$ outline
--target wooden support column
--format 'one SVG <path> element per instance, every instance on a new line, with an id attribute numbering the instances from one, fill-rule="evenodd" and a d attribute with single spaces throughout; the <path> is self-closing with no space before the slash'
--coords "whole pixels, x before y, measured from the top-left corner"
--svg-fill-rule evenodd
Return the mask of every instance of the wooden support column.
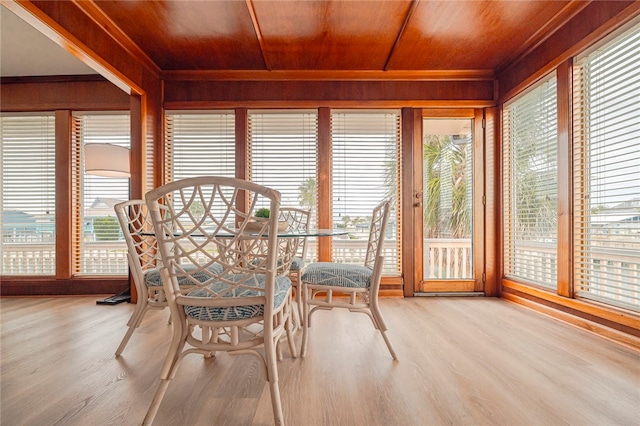
<path id="1" fill-rule="evenodd" d="M 72 174 L 72 112 L 68 110 L 56 110 L 55 115 L 55 159 L 56 169 L 55 174 L 56 178 L 55 187 L 56 191 L 55 204 L 56 250 L 56 279 L 70 279 L 72 275 L 72 202 L 71 190 Z"/>
<path id="2" fill-rule="evenodd" d="M 143 95 L 134 94 L 130 96 L 130 167 L 131 175 L 129 185 L 129 199 L 141 199 L 143 196 L 143 172 L 145 163 L 146 151 L 145 147 L 146 135 L 146 107 Z"/>
<path id="3" fill-rule="evenodd" d="M 417 258 L 422 258 L 422 234 L 416 226 L 416 213 L 422 209 L 423 187 L 419 171 L 422 166 L 421 158 L 422 124 L 422 109 L 404 108 L 401 110 L 402 130 L 402 180 L 403 184 L 402 203 L 402 239 L 403 243 L 402 258 L 403 293 L 405 297 L 413 296 L 416 286 L 421 280 L 423 273 L 423 267 L 421 262 L 416 262 Z"/>
<path id="4" fill-rule="evenodd" d="M 246 180 L 250 179 L 250 171 L 248 167 L 249 138 L 248 131 L 248 112 L 247 108 L 235 108 L 235 178 Z M 247 211 L 247 205 L 248 201 L 244 195 L 245 194 L 241 194 L 237 202 L 237 208 L 243 211 Z"/>
<path id="5" fill-rule="evenodd" d="M 558 145 L 557 149 L 558 179 L 558 231 L 557 262 L 558 268 L 557 275 L 557 294 L 568 297 L 573 297 L 573 286 L 572 273 L 573 269 L 572 242 L 572 192 L 572 125 L 571 117 L 572 59 L 568 59 L 557 67 L 557 114 L 558 132 L 557 137 Z"/>
<path id="6" fill-rule="evenodd" d="M 487 108 L 484 112 L 485 127 L 484 132 L 484 171 L 485 179 L 484 192 L 485 196 L 484 215 L 484 268 L 485 273 L 484 292 L 486 296 L 499 296 L 500 268 L 500 204 L 499 200 L 500 188 L 500 163 L 499 124 L 497 108 Z"/>
<path id="7" fill-rule="evenodd" d="M 332 188 L 331 184 L 332 176 L 332 149 L 331 126 L 331 112 L 330 108 L 323 107 L 318 109 L 318 141 L 317 164 L 317 183 L 316 219 L 318 228 L 328 229 L 333 227 L 332 218 Z M 318 261 L 330 261 L 332 254 L 332 240 L 329 238 L 318 238 Z"/>

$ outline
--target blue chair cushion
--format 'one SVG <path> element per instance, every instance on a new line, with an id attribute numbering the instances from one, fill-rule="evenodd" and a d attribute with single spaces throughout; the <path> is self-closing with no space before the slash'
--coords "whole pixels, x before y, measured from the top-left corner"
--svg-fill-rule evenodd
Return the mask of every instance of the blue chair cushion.
<path id="1" fill-rule="evenodd" d="M 155 286 L 163 286 L 162 281 L 160 273 L 160 268 L 156 268 L 148 271 L 145 275 L 145 284 L 150 287 Z M 192 276 L 199 281 L 203 282 L 211 278 L 211 276 L 204 272 L 198 272 Z M 221 265 L 215 264 L 207 268 L 210 271 L 215 274 L 221 274 L 223 269 Z M 178 282 L 179 285 L 192 285 L 193 283 L 186 278 L 188 277 L 179 277 Z M 195 269 L 195 265 L 187 265 L 184 267 L 185 271 L 189 271 Z"/>
<path id="2" fill-rule="evenodd" d="M 294 257 L 289 267 L 289 270 L 293 271 L 297 271 L 301 270 L 304 266 L 305 264 L 303 259 L 296 257 Z M 277 260 L 277 265 L 278 267 L 282 266 L 283 262 L 281 258 Z M 260 261 L 254 260 L 251 262 L 253 265 L 257 265 Z"/>
<path id="3" fill-rule="evenodd" d="M 212 307 L 185 305 L 184 309 L 187 316 L 198 320 L 229 321 L 251 318 L 263 315 L 264 311 L 264 305 L 252 305 L 221 307 Z M 275 280 L 274 304 L 274 308 L 280 307 L 287 297 L 289 289 L 291 288 L 291 280 L 287 277 L 277 276 Z M 263 296 L 262 292 L 254 289 L 249 289 L 240 287 L 236 287 L 222 297 L 242 297 Z M 252 275 L 250 285 L 260 288 L 264 288 L 265 275 Z M 229 284 L 219 281 L 207 286 L 217 293 L 222 292 L 225 288 L 229 288 Z M 189 296 L 198 297 L 212 297 L 212 294 L 205 289 L 201 288 L 188 293 Z M 245 279 L 243 274 L 239 274 L 232 277 L 233 282 L 240 282 Z"/>
<path id="4" fill-rule="evenodd" d="M 290 266 L 290 270 L 294 271 L 298 271 L 302 269 L 304 267 L 305 263 L 303 259 L 298 257 L 294 257 L 292 262 Z"/>
<path id="5" fill-rule="evenodd" d="M 317 262 L 311 264 L 306 267 L 301 277 L 302 282 L 310 283 L 316 285 L 323 285 L 340 287 L 361 288 L 369 288 L 373 272 L 372 269 L 359 265 L 353 265 L 328 262 Z"/>

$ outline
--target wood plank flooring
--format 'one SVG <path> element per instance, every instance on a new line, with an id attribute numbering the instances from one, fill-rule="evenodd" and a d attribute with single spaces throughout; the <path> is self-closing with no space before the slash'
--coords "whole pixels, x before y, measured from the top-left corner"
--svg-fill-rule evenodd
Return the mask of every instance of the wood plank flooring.
<path id="1" fill-rule="evenodd" d="M 509 302 L 493 298 L 444 298 L 381 299 L 381 305 L 399 361 L 393 362 L 381 338 L 365 315 L 336 310 L 314 314 L 307 358 L 292 359 L 283 345 L 284 360 L 279 363 L 280 386 L 287 425 L 598 425 L 640 425 L 640 353 Z M 119 359 L 114 356 L 134 305 L 97 306 L 93 297 L 60 298 L 1 298 L 1 425 L 140 425 L 158 383 L 158 370 L 165 356 L 165 345 L 170 333 L 167 310 L 150 312 Z M 273 423 L 268 388 L 255 357 L 220 355 L 208 360 L 196 355 L 186 357 L 160 408 L 155 425 L 268 425 Z M 295 338 L 300 345 L 301 332 Z"/>

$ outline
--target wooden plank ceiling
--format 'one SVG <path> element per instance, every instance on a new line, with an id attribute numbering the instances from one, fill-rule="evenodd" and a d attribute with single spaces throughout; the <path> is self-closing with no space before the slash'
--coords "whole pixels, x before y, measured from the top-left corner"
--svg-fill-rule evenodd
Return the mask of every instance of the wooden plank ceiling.
<path id="1" fill-rule="evenodd" d="M 87 12 L 106 27 L 121 44 L 157 67 L 159 72 L 167 75 L 183 72 L 214 71 L 258 71 L 343 72 L 347 71 L 398 72 L 424 71 L 461 72 L 495 75 L 535 47 L 589 3 L 585 1 L 547 1 L 531 0 L 509 1 L 353 0 L 333 1 L 229 0 L 201 1 L 95 0 L 84 5 Z"/>

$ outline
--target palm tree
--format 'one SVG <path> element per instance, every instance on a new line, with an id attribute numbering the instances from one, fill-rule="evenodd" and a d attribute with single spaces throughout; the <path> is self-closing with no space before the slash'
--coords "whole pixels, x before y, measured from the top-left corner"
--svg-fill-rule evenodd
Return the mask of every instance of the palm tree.
<path id="1" fill-rule="evenodd" d="M 555 184 L 557 173 L 557 163 L 555 147 L 555 135 L 550 136 L 549 128 L 555 127 L 555 117 L 548 117 L 540 111 L 539 104 L 531 115 L 537 118 L 523 126 L 512 129 L 514 140 L 514 164 L 513 175 L 515 192 L 514 197 L 514 204 L 516 219 L 516 240 L 531 240 L 535 241 L 556 238 L 557 228 L 557 188 Z"/>
<path id="2" fill-rule="evenodd" d="M 423 146 L 424 193 L 423 221 L 425 238 L 436 238 L 448 236 L 455 238 L 463 238 L 468 237 L 471 223 L 468 187 L 471 179 L 469 165 L 471 153 L 469 143 L 455 143 L 450 136 L 425 135 Z"/>
<path id="3" fill-rule="evenodd" d="M 385 161 L 384 178 L 385 198 L 391 199 L 393 204 L 397 200 L 398 192 L 398 160 L 395 148 L 388 148 L 386 154 L 387 158 Z"/>
<path id="4" fill-rule="evenodd" d="M 316 200 L 316 183 L 315 178 L 309 178 L 298 186 L 299 193 L 298 197 L 300 206 L 313 210 L 315 208 Z"/>

